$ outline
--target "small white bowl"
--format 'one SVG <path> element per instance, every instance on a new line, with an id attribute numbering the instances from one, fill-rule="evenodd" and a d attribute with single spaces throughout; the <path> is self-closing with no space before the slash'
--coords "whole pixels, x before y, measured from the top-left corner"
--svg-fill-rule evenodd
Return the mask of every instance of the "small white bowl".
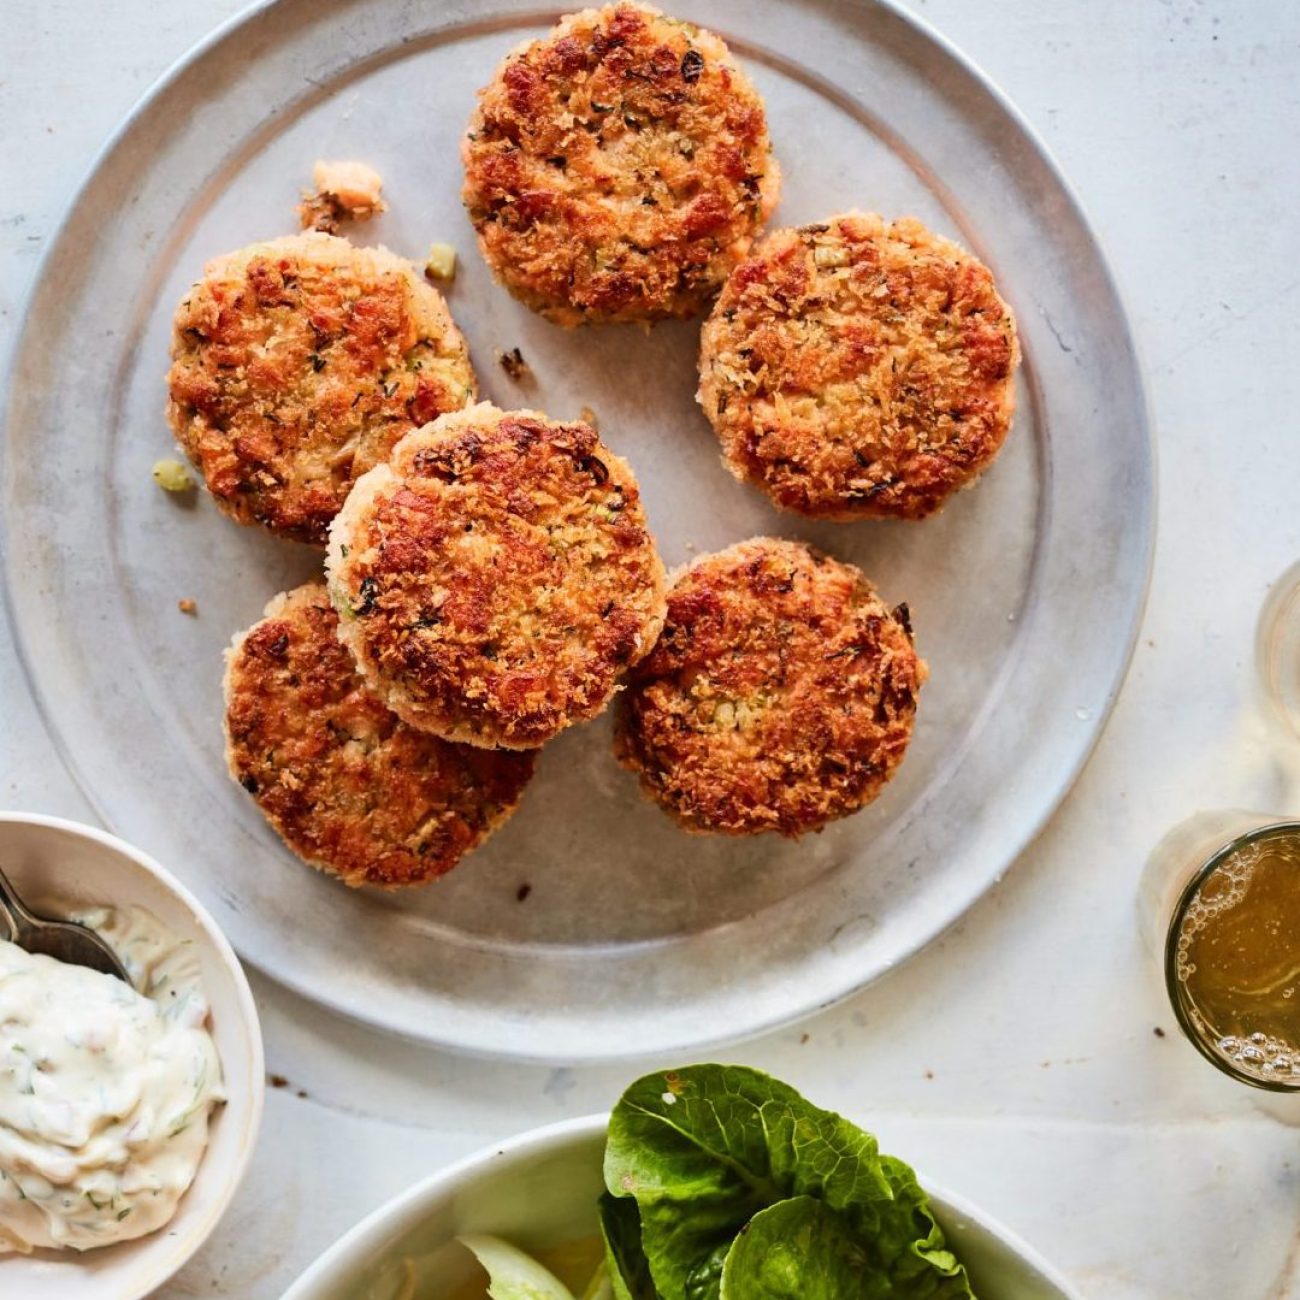
<path id="1" fill-rule="evenodd" d="M 538 1129 L 481 1151 L 410 1188 L 367 1217 L 325 1253 L 290 1287 L 281 1300 L 395 1300 L 416 1283 L 416 1293 L 444 1297 L 476 1276 L 476 1265 L 454 1238 L 462 1233 L 493 1233 L 530 1252 L 596 1234 L 595 1203 L 603 1188 L 602 1167 L 607 1115 L 595 1115 Z M 1007 1229 L 951 1193 L 922 1179 L 949 1243 L 967 1267 L 979 1300 L 1081 1300 L 1077 1292 L 1039 1255 Z"/>
<path id="2" fill-rule="evenodd" d="M 195 1179 L 170 1223 L 150 1236 L 82 1253 L 44 1250 L 28 1255 L 0 1254 L 0 1295 L 28 1300 L 139 1300 L 161 1285 L 192 1257 L 216 1226 L 241 1180 L 256 1142 L 264 1100 L 264 1058 L 258 1016 L 245 975 L 231 947 L 205 910 L 173 876 L 144 854 L 103 831 L 55 818 L 19 813 L 0 813 L 0 861 L 22 897 L 37 911 L 55 916 L 100 904 L 143 906 L 177 934 L 194 939 L 200 962 L 202 986 L 211 1008 L 211 1030 L 223 1068 L 228 1101 L 213 1112 L 209 1144 Z"/>

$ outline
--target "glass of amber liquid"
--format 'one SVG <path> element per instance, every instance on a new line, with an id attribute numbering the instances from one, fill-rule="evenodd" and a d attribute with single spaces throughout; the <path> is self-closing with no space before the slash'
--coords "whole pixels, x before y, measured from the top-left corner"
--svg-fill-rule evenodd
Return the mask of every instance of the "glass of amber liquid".
<path id="1" fill-rule="evenodd" d="M 1202 813 L 1172 830 L 1150 855 L 1138 900 L 1144 932 L 1162 970 L 1174 1013 L 1184 1034 L 1202 1055 L 1225 1074 L 1256 1089 L 1290 1096 L 1295 1105 L 1265 1107 L 1281 1117 L 1300 1123 L 1300 823 L 1247 812 Z"/>

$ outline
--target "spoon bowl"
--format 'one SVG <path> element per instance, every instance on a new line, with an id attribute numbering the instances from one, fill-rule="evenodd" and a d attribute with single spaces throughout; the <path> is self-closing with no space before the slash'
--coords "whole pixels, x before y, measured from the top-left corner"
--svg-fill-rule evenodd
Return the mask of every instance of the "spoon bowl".
<path id="1" fill-rule="evenodd" d="M 73 922 L 42 917 L 33 912 L 21 899 L 12 883 L 0 867 L 0 927 L 7 926 L 8 934 L 0 934 L 29 953 L 43 955 L 73 965 L 85 967 L 132 983 L 125 967 L 107 941 L 87 927 Z"/>

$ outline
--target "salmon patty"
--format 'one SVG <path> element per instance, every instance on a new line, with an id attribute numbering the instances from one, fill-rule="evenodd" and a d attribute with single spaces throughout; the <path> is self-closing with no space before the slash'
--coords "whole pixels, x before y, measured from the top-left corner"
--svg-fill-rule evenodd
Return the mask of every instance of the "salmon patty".
<path id="1" fill-rule="evenodd" d="M 252 795 L 264 816 L 299 857 L 352 885 L 405 886 L 425 883 L 449 871 L 512 814 L 534 770 L 534 756 L 451 744 L 405 725 L 366 688 L 337 634 L 338 619 L 322 582 L 312 582 L 273 599 L 260 622 L 236 639 L 228 653 L 225 679 L 227 758 L 232 777 Z"/>
<path id="2" fill-rule="evenodd" d="M 271 240 L 216 259 L 184 297 L 174 320 L 168 418 L 177 440 L 201 473 L 220 510 L 243 524 L 260 524 L 281 536 L 320 545 L 355 479 L 385 458 L 404 434 L 475 399 L 477 388 L 464 341 L 441 296 L 411 264 L 382 248 L 359 248 L 327 234 L 311 233 Z"/>
<path id="3" fill-rule="evenodd" d="M 562 326 L 698 315 L 748 249 L 779 197 L 779 171 L 771 151 L 762 100 L 718 36 L 636 4 L 623 3 L 568 15 L 548 36 L 513 51 L 481 94 L 462 147 L 466 174 L 463 195 L 484 256 L 504 286 L 525 303 Z"/>
<path id="4" fill-rule="evenodd" d="M 763 488 L 778 506 L 810 516 L 845 520 L 866 517 L 922 518 L 940 508 L 953 492 L 972 483 L 992 462 L 1008 434 L 1014 407 L 1013 373 L 1020 357 L 1015 324 L 986 267 L 962 249 L 909 218 L 888 224 L 876 215 L 848 214 L 820 224 L 772 232 L 731 275 L 702 331 L 699 401 L 720 439 L 727 465 L 737 477 Z"/>
<path id="5" fill-rule="evenodd" d="M 918 693 L 928 671 L 914 649 L 906 605 L 888 610 L 859 570 L 796 542 L 760 537 L 695 560 L 671 584 L 665 628 L 652 654 L 635 670 L 620 701 L 615 746 L 617 758 L 640 777 L 643 790 L 690 831 L 738 835 L 771 832 L 796 837 L 860 809 L 875 799 L 901 762 L 912 733 Z"/>
<path id="6" fill-rule="evenodd" d="M 327 564 L 331 597 L 341 616 L 340 632 L 371 687 L 407 722 L 453 741 L 523 749 L 540 745 L 571 724 L 593 717 L 605 707 L 625 670 L 649 652 L 662 626 L 665 605 L 663 568 L 648 530 L 633 472 L 584 422 L 556 423 L 533 411 L 504 412 L 482 403 L 410 435 L 397 446 L 390 461 L 361 478 L 331 530 Z"/>

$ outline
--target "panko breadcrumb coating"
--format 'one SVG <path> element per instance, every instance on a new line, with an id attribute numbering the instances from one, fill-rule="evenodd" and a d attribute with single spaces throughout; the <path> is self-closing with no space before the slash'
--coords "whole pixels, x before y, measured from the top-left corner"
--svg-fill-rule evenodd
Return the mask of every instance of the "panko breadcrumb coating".
<path id="1" fill-rule="evenodd" d="M 619 705 L 615 747 L 618 760 L 639 775 L 643 790 L 690 831 L 738 835 L 775 831 L 793 838 L 870 804 L 893 774 L 910 742 L 918 692 L 928 670 L 914 650 L 906 605 L 889 611 L 860 572 L 801 543 L 760 537 L 699 558 L 677 576 L 669 591 L 667 619 L 657 647 L 632 674 Z"/>
<path id="2" fill-rule="evenodd" d="M 265 817 L 299 857 L 353 885 L 404 886 L 424 883 L 448 872 L 512 813 L 534 769 L 533 756 L 454 745 L 405 725 L 366 689 L 337 633 L 337 619 L 323 583 L 313 582 L 273 599 L 260 622 L 236 639 L 227 654 L 225 719 L 228 763 L 232 776 L 253 796 Z"/>
<path id="3" fill-rule="evenodd" d="M 442 298 L 414 266 L 383 248 L 359 248 L 330 235 L 311 233 L 271 240 L 213 260 L 179 305 L 174 324 L 168 419 L 180 445 L 197 467 L 221 510 L 241 523 L 258 523 L 285 537 L 320 545 L 355 479 L 385 458 L 399 439 L 413 429 L 474 399 L 476 383 L 464 342 Z"/>
<path id="4" fill-rule="evenodd" d="M 623 3 L 568 15 L 548 36 L 513 51 L 481 94 L 462 149 L 466 172 L 463 196 L 486 259 L 505 286 L 526 304 L 561 325 L 695 316 L 747 250 L 778 199 L 779 181 L 760 96 L 717 35 L 645 7 Z"/>
<path id="5" fill-rule="evenodd" d="M 918 519 L 937 510 L 954 491 L 970 484 L 992 462 L 1007 436 L 1014 408 L 1013 373 L 1020 357 L 1014 321 L 988 270 L 964 250 L 910 218 L 887 224 L 876 215 L 849 214 L 818 224 L 772 232 L 731 275 L 703 330 L 698 399 L 721 440 L 732 473 L 763 488 L 778 506 L 811 516 L 839 519 L 884 516 Z"/>
<path id="6" fill-rule="evenodd" d="M 297 210 L 301 228 L 336 233 L 342 221 L 365 221 L 387 210 L 382 197 L 382 176 L 367 164 L 356 160 L 319 161 L 313 166 L 313 191 L 305 195 Z"/>
<path id="7" fill-rule="evenodd" d="M 331 530 L 327 564 L 331 596 L 341 616 L 340 631 L 370 685 L 404 720 L 453 741 L 518 748 L 540 746 L 570 724 L 595 716 L 605 707 L 624 671 L 650 651 L 664 617 L 664 576 L 631 470 L 583 422 L 557 423 L 533 411 L 504 412 L 482 403 L 404 438 L 388 462 L 361 478 Z"/>

